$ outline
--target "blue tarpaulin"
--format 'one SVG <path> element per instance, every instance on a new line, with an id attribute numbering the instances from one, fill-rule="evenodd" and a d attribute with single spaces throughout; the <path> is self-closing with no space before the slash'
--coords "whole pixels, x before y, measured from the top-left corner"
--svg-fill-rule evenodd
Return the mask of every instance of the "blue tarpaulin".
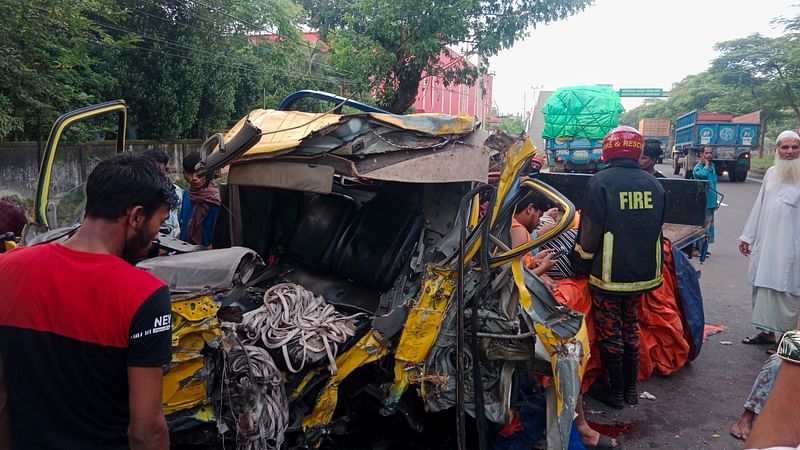
<path id="1" fill-rule="evenodd" d="M 677 290 L 685 330 L 688 331 L 690 348 L 689 359 L 693 360 L 699 355 L 703 341 L 705 320 L 704 316 L 703 301 L 697 272 L 686 255 L 679 249 L 673 246 L 672 250 L 678 289 Z"/>

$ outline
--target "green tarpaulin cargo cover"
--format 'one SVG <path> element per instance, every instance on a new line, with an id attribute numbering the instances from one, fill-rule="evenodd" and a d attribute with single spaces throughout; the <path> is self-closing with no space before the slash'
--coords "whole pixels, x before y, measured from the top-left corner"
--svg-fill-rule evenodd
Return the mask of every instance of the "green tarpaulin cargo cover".
<path id="1" fill-rule="evenodd" d="M 601 139 L 612 129 L 618 125 L 619 115 L 623 110 L 618 93 L 610 87 L 594 86 L 561 87 L 550 96 L 542 109 L 545 125 L 541 136 L 546 139 L 556 139 L 564 137 L 595 139 Z"/>

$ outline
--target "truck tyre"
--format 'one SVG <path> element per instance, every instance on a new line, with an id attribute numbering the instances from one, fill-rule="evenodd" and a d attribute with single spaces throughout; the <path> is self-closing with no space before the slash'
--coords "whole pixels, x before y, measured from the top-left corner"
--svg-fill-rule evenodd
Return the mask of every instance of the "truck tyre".
<path id="1" fill-rule="evenodd" d="M 684 179 L 693 179 L 692 173 L 697 159 L 693 149 L 690 149 L 687 153 L 684 159 Z"/>
<path id="2" fill-rule="evenodd" d="M 680 175 L 681 165 L 679 161 L 679 154 L 675 153 L 672 154 L 672 158 L 673 174 L 676 175 Z"/>
<path id="3" fill-rule="evenodd" d="M 733 171 L 729 172 L 729 180 L 732 182 L 743 182 L 746 180 L 747 176 L 747 171 Z"/>

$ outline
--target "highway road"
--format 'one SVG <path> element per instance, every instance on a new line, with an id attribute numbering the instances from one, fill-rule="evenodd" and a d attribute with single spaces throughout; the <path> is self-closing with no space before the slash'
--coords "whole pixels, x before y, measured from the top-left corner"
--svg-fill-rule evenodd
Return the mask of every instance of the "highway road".
<path id="1" fill-rule="evenodd" d="M 620 437 L 625 449 L 741 449 L 744 443 L 732 437 L 728 431 L 742 411 L 742 406 L 760 366 L 767 357 L 764 346 L 743 345 L 740 340 L 754 332 L 750 325 L 751 305 L 751 289 L 745 278 L 747 259 L 738 252 L 738 238 L 761 183 L 750 179 L 742 183 L 730 183 L 726 178 L 719 181 L 718 190 L 725 195 L 724 205 L 716 214 L 716 242 L 710 246 L 711 256 L 701 265 L 696 257 L 691 261 L 700 271 L 706 323 L 723 325 L 726 330 L 709 338 L 698 357 L 681 371 L 668 377 L 655 377 L 640 383 L 640 391 L 647 391 L 655 396 L 655 400 L 640 400 L 640 405 L 620 411 L 610 411 L 591 399 L 587 400 L 586 409 L 595 413 L 587 415 L 590 421 L 604 423 L 630 423 L 633 431 Z M 671 178 L 672 171 L 669 159 L 657 167 Z M 722 345 L 726 340 L 733 345 Z"/>

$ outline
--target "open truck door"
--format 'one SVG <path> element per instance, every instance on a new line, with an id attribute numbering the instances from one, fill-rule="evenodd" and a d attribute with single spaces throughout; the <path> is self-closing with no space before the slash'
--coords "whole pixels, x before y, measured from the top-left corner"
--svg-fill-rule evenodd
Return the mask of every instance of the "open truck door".
<path id="1" fill-rule="evenodd" d="M 124 100 L 115 100 L 74 110 L 59 117 L 53 126 L 41 159 L 34 206 L 33 222 L 26 227 L 22 236 L 22 243 L 28 245 L 45 233 L 62 231 L 66 234 L 75 229 L 82 220 L 85 203 L 85 180 L 91 170 L 86 170 L 86 164 L 81 164 L 77 175 L 67 182 L 54 175 L 68 157 L 63 151 L 65 136 L 75 125 L 89 121 L 99 120 L 114 119 L 116 127 L 116 141 L 113 153 L 121 153 L 124 149 L 127 121 L 127 108 Z M 85 157 L 79 148 L 77 157 L 81 160 Z"/>

